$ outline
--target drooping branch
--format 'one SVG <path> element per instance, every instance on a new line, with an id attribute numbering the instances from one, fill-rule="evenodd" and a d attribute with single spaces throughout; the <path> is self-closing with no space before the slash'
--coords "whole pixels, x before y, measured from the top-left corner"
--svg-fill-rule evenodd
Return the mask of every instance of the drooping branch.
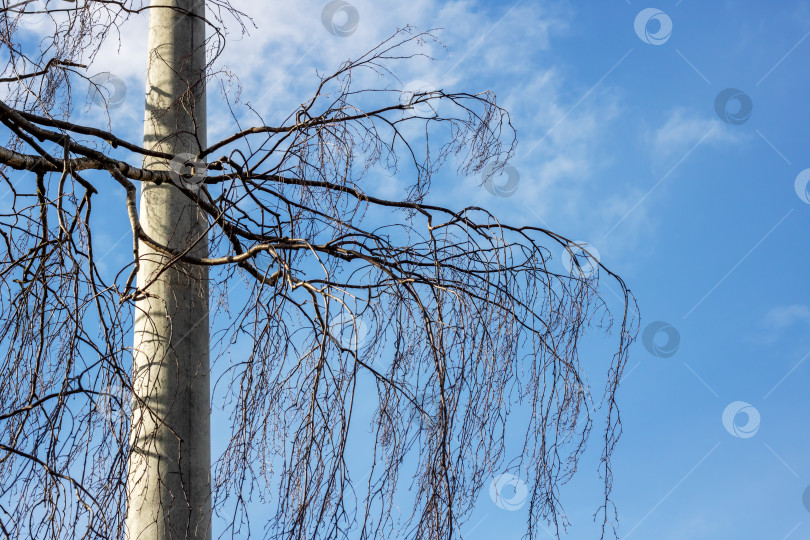
<path id="1" fill-rule="evenodd" d="M 269 537 L 449 538 L 456 535 L 486 481 L 506 467 L 530 481 L 529 534 L 548 521 L 561 536 L 567 522 L 559 490 L 576 469 L 599 413 L 602 418 L 603 534 L 611 532 L 611 456 L 622 427 L 615 397 L 637 322 L 634 299 L 621 278 L 593 259 L 594 272 L 559 273 L 550 264 L 552 254 L 571 247 L 569 239 L 545 228 L 504 223 L 481 207 L 455 209 L 429 203 L 429 188 L 441 166 L 452 163 L 460 173 L 478 173 L 489 163 L 500 168 L 512 155 L 516 141 L 508 115 L 489 92 L 461 93 L 440 89 L 403 95 L 397 83 L 367 84 L 363 74 L 390 76 L 389 64 L 421 54 L 418 45 L 434 36 L 406 29 L 318 82 L 312 95 L 275 127 L 261 121 L 209 145 L 196 156 L 176 156 L 152 151 L 98 127 L 81 125 L 13 100 L 0 102 L 0 119 L 13 141 L 0 151 L 3 180 L 12 196 L 11 207 L 0 210 L 3 253 L 0 262 L 0 448 L 15 449 L 0 456 L 0 528 L 8 537 L 28 533 L 57 537 L 120 535 L 129 417 L 121 412 L 131 392 L 127 337 L 133 300 L 149 292 L 133 286 L 139 263 L 138 241 L 168 256 L 166 265 L 208 265 L 222 291 L 216 328 L 222 348 L 246 341 L 250 352 L 220 366 L 220 388 L 229 404 L 231 438 L 212 478 L 218 507 L 232 512 L 226 534 L 242 535 L 251 493 L 274 499 L 278 513 L 259 527 Z M 199 258 L 156 242 L 141 229 L 136 201 L 137 183 L 172 183 L 207 215 L 211 255 Z M 90 203 L 109 193 L 122 193 L 133 245 L 129 261 L 111 273 L 95 253 Z M 616 328 L 615 354 L 605 360 L 604 398 L 596 404 L 578 353 L 581 341 L 591 325 Z M 380 166 L 414 178 L 407 195 L 398 200 L 376 196 L 372 171 Z M 7 79 L 30 85 L 54 71 L 81 67 L 56 62 Z M 118 150 L 179 165 L 169 172 L 153 170 L 118 157 Z M 621 288 L 621 306 L 612 312 L 600 294 L 602 281 L 612 280 Z M 358 442 L 358 408 L 372 427 L 370 450 Z M 45 526 L 20 520 L 39 507 L 55 519 Z M 521 445 L 516 451 L 504 433 L 523 417 Z M 104 2 L 105 8 L 136 15 L 144 7 Z M 403 480 L 412 477 L 410 496 L 402 505 Z M 397 519 L 394 509 L 411 507 Z"/>

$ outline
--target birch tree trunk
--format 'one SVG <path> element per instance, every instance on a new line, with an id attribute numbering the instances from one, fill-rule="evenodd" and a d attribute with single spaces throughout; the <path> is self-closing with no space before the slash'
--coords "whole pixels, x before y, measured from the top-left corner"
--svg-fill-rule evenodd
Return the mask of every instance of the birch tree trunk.
<path id="1" fill-rule="evenodd" d="M 128 539 L 157 540 L 182 538 L 211 539 L 210 434 L 208 278 L 207 268 L 182 264 L 164 270 L 168 258 L 140 243 L 141 262 L 137 278 L 139 288 L 148 294 L 136 302 L 134 338 L 133 409 L 127 489 L 128 499 L 126 525 Z M 205 0 L 152 0 L 150 12 L 144 147 L 175 155 L 196 154 L 206 145 L 205 50 Z M 206 219 L 174 184 L 143 185 L 140 202 L 141 225 L 146 233 L 160 243 L 198 257 L 207 256 Z M 147 157 L 144 162 L 146 168 L 167 170 L 171 163 Z"/>

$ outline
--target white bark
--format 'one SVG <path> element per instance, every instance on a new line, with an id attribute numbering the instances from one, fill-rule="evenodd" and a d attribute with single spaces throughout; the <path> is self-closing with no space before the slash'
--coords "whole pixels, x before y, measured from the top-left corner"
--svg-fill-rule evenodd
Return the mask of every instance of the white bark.
<path id="1" fill-rule="evenodd" d="M 211 539 L 209 331 L 207 269 L 183 264 L 159 273 L 167 259 L 141 243 L 138 288 L 146 288 L 149 297 L 136 302 L 133 389 L 144 405 L 133 404 L 131 451 L 127 482 L 128 503 L 126 522 L 128 539 L 157 540 L 182 538 Z M 151 1 L 144 146 L 172 154 L 196 154 L 206 143 L 204 0 L 155 0 Z M 173 184 L 142 186 L 140 220 L 145 232 L 157 241 L 178 250 L 191 249 L 190 254 L 199 257 L 207 256 L 206 218 Z M 168 169 L 166 161 L 145 158 L 146 168 Z"/>

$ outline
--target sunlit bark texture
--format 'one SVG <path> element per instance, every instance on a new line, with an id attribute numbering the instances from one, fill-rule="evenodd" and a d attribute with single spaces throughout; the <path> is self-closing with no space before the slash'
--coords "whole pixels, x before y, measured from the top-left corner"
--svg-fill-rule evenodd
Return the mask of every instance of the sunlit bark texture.
<path id="1" fill-rule="evenodd" d="M 203 265 L 172 262 L 172 256 L 139 241 L 138 297 L 135 306 L 133 389 L 137 405 L 133 409 L 127 489 L 127 535 L 132 539 L 210 538 L 210 422 L 208 268 Z M 190 159 L 206 146 L 204 1 L 198 0 L 154 0 L 150 11 L 144 148 Z M 205 214 L 171 182 L 142 185 L 139 220 L 144 233 L 163 246 L 198 258 L 207 257 L 207 222 Z M 193 178 L 193 163 L 169 163 L 164 159 L 148 156 L 144 160 L 144 169 L 165 171 L 177 168 L 179 181 Z"/>

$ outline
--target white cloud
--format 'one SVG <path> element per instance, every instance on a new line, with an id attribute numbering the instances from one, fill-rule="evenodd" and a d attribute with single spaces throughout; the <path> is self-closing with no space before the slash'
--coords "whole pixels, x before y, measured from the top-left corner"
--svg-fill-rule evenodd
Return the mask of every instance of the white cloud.
<path id="1" fill-rule="evenodd" d="M 616 193 L 616 184 L 603 174 L 614 158 L 605 147 L 611 139 L 611 125 L 622 112 L 621 101 L 607 81 L 581 101 L 592 81 L 578 82 L 572 66 L 561 64 L 553 53 L 555 40 L 567 34 L 574 17 L 568 8 L 528 3 L 511 9 L 462 0 L 441 3 L 419 0 L 410 3 L 352 0 L 361 18 L 356 32 L 347 38 L 330 35 L 320 20 L 325 1 L 306 0 L 298 3 L 257 3 L 246 0 L 233 0 L 233 6 L 253 18 L 256 28 L 249 28 L 250 35 L 231 34 L 216 67 L 236 74 L 242 85 L 241 103 L 249 101 L 271 123 L 281 121 L 316 89 L 316 71 L 327 73 L 349 58 L 356 58 L 408 23 L 422 29 L 437 28 L 445 48 L 435 45 L 425 49 L 436 61 L 419 58 L 393 65 L 402 85 L 412 80 L 424 80 L 439 88 L 477 92 L 488 88 L 496 92 L 500 103 L 510 111 L 522 141 L 513 164 L 522 175 L 518 195 L 510 199 L 495 199 L 479 186 L 478 176 L 458 183 L 448 166 L 448 182 L 434 184 L 432 199 L 456 206 L 480 205 L 517 220 L 554 228 L 562 233 L 593 242 L 609 258 L 619 247 L 596 243 L 598 238 L 624 216 L 638 197 L 636 193 Z M 131 91 L 132 133 L 141 129 L 140 95 L 146 59 L 146 17 L 139 17 L 123 31 L 121 48 L 106 48 L 98 58 L 98 68 L 126 77 Z M 214 83 L 209 88 L 209 138 L 212 142 L 234 131 L 235 123 Z M 647 214 L 639 207 L 622 226 L 622 237 L 610 240 L 629 249 L 645 229 Z M 688 140 L 688 130 L 676 122 L 690 117 L 681 113 L 670 116 L 670 144 L 662 133 L 661 144 L 671 148 L 679 139 Z M 388 195 L 398 193 L 409 178 L 400 177 L 381 183 Z M 239 104 L 236 109 L 241 128 L 258 121 Z M 397 82 L 374 80 L 376 85 L 389 83 L 395 89 Z M 232 87 L 226 93 L 232 100 L 236 94 Z M 354 81 L 361 87 L 364 81 L 360 77 Z"/>
<path id="2" fill-rule="evenodd" d="M 806 334 L 808 327 L 810 327 L 810 307 L 803 304 L 791 304 L 793 305 L 778 306 L 767 312 L 761 319 L 759 328 L 748 338 L 752 341 L 761 344 L 771 344 L 780 340 L 789 332 L 799 331 L 802 336 Z"/>
<path id="3" fill-rule="evenodd" d="M 479 91 L 485 89 L 479 75 L 509 77 L 533 73 L 531 55 L 550 49 L 552 37 L 568 28 L 567 15 L 560 8 L 519 5 L 513 9 L 497 9 L 468 0 L 437 3 L 430 0 L 417 0 L 407 3 L 352 0 L 360 18 L 356 32 L 347 37 L 333 36 L 324 27 L 321 17 L 326 1 L 309 0 L 293 3 L 232 0 L 233 7 L 245 14 L 248 34 L 243 36 L 231 18 L 225 15 L 225 25 L 229 27 L 225 49 L 215 64 L 215 70 L 225 70 L 237 76 L 242 85 L 241 102 L 249 102 L 269 120 L 280 121 L 312 94 L 317 85 L 316 68 L 320 74 L 332 71 L 349 58 L 357 58 L 407 24 L 422 29 L 435 28 L 443 43 L 430 44 L 419 51 L 436 59 L 420 58 L 395 63 L 392 70 L 402 83 L 391 79 L 384 82 L 395 88 L 412 80 L 424 80 L 439 88 L 457 88 L 461 78 L 478 84 L 464 84 L 464 90 Z M 140 120 L 145 75 L 148 16 L 132 16 L 119 34 L 111 37 L 94 60 L 89 73 L 108 71 L 126 80 L 128 85 L 127 109 L 133 108 L 132 120 Z M 225 109 L 218 85 L 209 86 L 209 138 L 213 140 L 233 130 L 233 119 Z M 256 118 L 243 108 L 236 116 L 241 122 L 256 123 Z M 235 97 L 234 86 L 226 91 L 229 98 Z M 514 40 L 515 34 L 522 37 L 519 43 Z M 368 72 L 360 76 L 377 77 Z M 364 82 L 358 77 L 358 87 Z"/>
<path id="4" fill-rule="evenodd" d="M 767 328 L 774 330 L 783 330 L 795 325 L 803 323 L 810 323 L 810 308 L 805 305 L 795 304 L 793 305 L 776 307 L 767 313 L 764 318 L 763 325 Z"/>
<path id="5" fill-rule="evenodd" d="M 623 222 L 621 235 L 604 236 L 630 209 L 642 195 L 630 188 L 618 193 L 615 187 L 622 185 L 605 172 L 615 163 L 609 148 L 615 122 L 624 110 L 619 99 L 608 84 L 579 101 L 589 88 L 573 82 L 559 66 L 542 69 L 532 65 L 530 72 L 509 79 L 509 90 L 503 103 L 513 116 L 521 142 L 513 163 L 520 173 L 520 185 L 515 197 L 498 199 L 479 187 L 480 177 L 468 178 L 464 188 L 476 198 L 470 202 L 491 209 L 513 221 L 550 228 L 561 234 L 592 243 L 605 257 L 605 262 L 615 261 L 620 252 L 631 250 L 648 228 L 644 226 L 648 217 L 643 208 L 638 208 Z"/>
<path id="6" fill-rule="evenodd" d="M 735 144 L 743 141 L 743 137 L 739 131 L 735 131 L 718 119 L 705 114 L 701 114 L 685 108 L 677 108 L 668 112 L 664 124 L 655 131 L 651 139 L 651 148 L 654 160 L 669 161 L 673 156 L 679 159 L 702 140 L 702 144 Z"/>

